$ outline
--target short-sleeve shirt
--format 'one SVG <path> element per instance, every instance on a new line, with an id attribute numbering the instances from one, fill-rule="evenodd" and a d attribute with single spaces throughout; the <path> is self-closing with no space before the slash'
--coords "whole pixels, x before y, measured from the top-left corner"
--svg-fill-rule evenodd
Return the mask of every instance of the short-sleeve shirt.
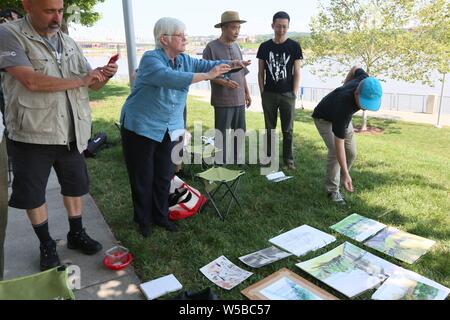
<path id="1" fill-rule="evenodd" d="M 360 110 L 356 102 L 355 96 L 355 92 L 361 81 L 370 76 L 362 69 L 357 69 L 352 80 L 348 82 L 344 85 L 336 89 L 323 98 L 314 111 L 312 117 L 318 119 L 322 119 L 332 123 L 332 130 L 335 136 L 341 139 L 345 139 L 346 130 L 350 123 L 354 114 Z"/>
<path id="2" fill-rule="evenodd" d="M 211 105 L 218 107 L 236 107 L 245 105 L 245 76 L 250 72 L 245 68 L 238 72 L 230 74 L 229 79 L 238 83 L 240 88 L 234 89 L 230 89 L 220 85 L 211 82 Z M 237 43 L 233 43 L 228 45 L 217 39 L 208 43 L 203 53 L 203 59 L 208 60 L 241 60 L 243 59 L 241 51 Z"/>
<path id="3" fill-rule="evenodd" d="M 5 68 L 12 67 L 22 66 L 29 67 L 33 67 L 25 51 L 22 46 L 13 33 L 6 29 L 0 26 L 0 39 L 2 39 L 0 46 L 0 70 L 4 70 Z"/>
<path id="4" fill-rule="evenodd" d="M 0 70 L 10 67 L 15 67 L 19 66 L 32 67 L 32 65 L 22 46 L 15 36 L 8 30 L 0 26 L 0 39 L 3 39 L 0 43 Z M 42 38 L 49 46 L 53 51 L 57 50 L 60 54 L 62 49 L 58 40 L 59 40 L 57 36 L 50 39 Z M 91 72 L 92 68 L 86 59 L 86 67 Z"/>
<path id="5" fill-rule="evenodd" d="M 294 81 L 293 81 L 295 61 L 304 59 L 301 47 L 299 43 L 288 38 L 284 43 L 278 44 L 271 40 L 266 41 L 260 45 L 257 55 L 257 58 L 265 62 L 265 82 L 264 91 L 279 93 L 294 92 Z"/>

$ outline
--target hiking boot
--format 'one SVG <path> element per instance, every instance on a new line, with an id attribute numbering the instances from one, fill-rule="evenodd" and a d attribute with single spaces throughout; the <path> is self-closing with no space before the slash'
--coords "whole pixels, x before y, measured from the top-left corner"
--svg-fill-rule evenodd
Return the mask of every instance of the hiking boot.
<path id="1" fill-rule="evenodd" d="M 102 245 L 98 242 L 89 237 L 84 228 L 82 230 L 72 235 L 70 231 L 67 236 L 67 241 L 68 239 L 67 245 L 69 249 L 76 249 L 87 255 L 92 255 L 102 250 Z"/>
<path id="2" fill-rule="evenodd" d="M 40 271 L 44 271 L 57 267 L 61 265 L 56 249 L 56 241 L 52 240 L 40 245 Z"/>
<path id="3" fill-rule="evenodd" d="M 332 201 L 339 205 L 344 206 L 346 204 L 344 199 L 342 195 L 339 191 L 335 192 L 329 192 L 328 194 L 328 198 Z"/>
<path id="4" fill-rule="evenodd" d="M 152 231 L 150 226 L 139 225 L 139 233 L 144 237 L 142 238 L 147 238 L 151 236 Z"/>

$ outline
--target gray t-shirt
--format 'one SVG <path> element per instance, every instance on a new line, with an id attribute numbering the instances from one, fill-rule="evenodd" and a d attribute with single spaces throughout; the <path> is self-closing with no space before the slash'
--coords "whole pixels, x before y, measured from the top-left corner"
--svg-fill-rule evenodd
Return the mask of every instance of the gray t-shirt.
<path id="1" fill-rule="evenodd" d="M 32 67 L 32 65 L 25 51 L 20 43 L 14 35 L 8 30 L 1 26 L 0 27 L 0 39 L 3 39 L 0 43 L 0 70 L 6 69 L 4 68 L 21 66 Z"/>
<path id="2" fill-rule="evenodd" d="M 0 43 L 0 70 L 4 70 L 5 68 L 22 66 L 29 67 L 33 67 L 23 47 L 14 35 L 8 30 L 0 26 L 0 39 L 3 39 Z M 50 38 L 42 37 L 42 39 L 53 54 L 58 63 L 60 62 L 62 51 L 62 45 L 60 37 L 58 34 Z M 66 100 L 66 106 L 70 119 L 68 119 L 68 141 L 73 142 L 76 140 L 75 133 L 73 115 L 72 107 L 68 98 Z M 88 70 L 92 70 L 92 69 L 86 60 L 86 66 Z"/>
<path id="3" fill-rule="evenodd" d="M 211 104 L 216 107 L 236 107 L 245 105 L 245 77 L 249 72 L 247 68 L 235 73 L 231 73 L 229 78 L 239 84 L 239 89 L 230 89 L 223 86 L 211 83 Z M 218 39 L 208 43 L 203 53 L 203 58 L 206 60 L 242 60 L 242 54 L 238 44 L 234 43 L 230 46 L 225 44 Z"/>

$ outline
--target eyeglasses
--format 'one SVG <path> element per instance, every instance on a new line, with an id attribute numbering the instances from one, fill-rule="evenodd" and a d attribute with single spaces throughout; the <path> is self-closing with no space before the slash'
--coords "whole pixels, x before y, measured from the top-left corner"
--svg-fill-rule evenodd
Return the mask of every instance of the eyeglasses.
<path id="1" fill-rule="evenodd" d="M 164 36 L 172 36 L 184 38 L 186 39 L 188 36 L 187 34 L 164 34 Z"/>

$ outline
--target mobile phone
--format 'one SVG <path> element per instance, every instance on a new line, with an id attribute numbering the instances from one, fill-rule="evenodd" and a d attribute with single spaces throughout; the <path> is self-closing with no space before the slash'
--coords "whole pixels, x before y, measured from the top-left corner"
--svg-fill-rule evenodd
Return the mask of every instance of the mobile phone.
<path id="1" fill-rule="evenodd" d="M 120 56 L 118 52 L 117 54 L 113 55 L 110 59 L 108 63 L 109 64 L 111 64 L 117 62 Z"/>
<path id="2" fill-rule="evenodd" d="M 228 72 L 226 73 L 228 74 L 235 73 L 240 71 L 244 68 L 243 67 L 239 67 L 237 68 L 232 69 Z"/>

